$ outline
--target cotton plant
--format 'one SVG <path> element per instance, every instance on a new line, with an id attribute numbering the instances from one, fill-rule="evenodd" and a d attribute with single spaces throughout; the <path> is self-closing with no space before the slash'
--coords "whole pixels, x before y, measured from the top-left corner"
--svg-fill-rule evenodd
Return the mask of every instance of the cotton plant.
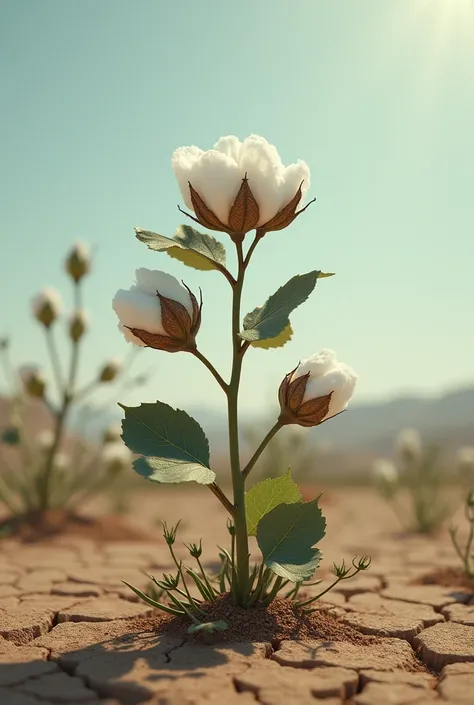
<path id="1" fill-rule="evenodd" d="M 466 495 L 464 503 L 464 513 L 466 521 L 468 525 L 468 534 L 465 540 L 464 547 L 461 543 L 458 537 L 459 527 L 452 525 L 449 528 L 450 537 L 454 548 L 461 561 L 464 573 L 469 579 L 474 579 L 474 490 L 471 489 Z"/>
<path id="2" fill-rule="evenodd" d="M 0 503 L 4 505 L 12 518 L 28 521 L 39 518 L 51 508 L 74 509 L 89 496 L 109 484 L 111 478 L 117 476 L 119 469 L 131 465 L 131 455 L 115 437 L 115 456 L 105 442 L 98 448 L 93 448 L 81 438 L 77 438 L 67 455 L 65 449 L 65 434 L 73 407 L 81 408 L 95 390 L 127 378 L 129 364 L 114 359 L 106 361 L 99 368 L 96 376 L 86 385 L 78 385 L 78 374 L 82 347 L 90 325 L 88 315 L 83 306 L 83 283 L 91 269 L 91 257 L 86 247 L 79 243 L 73 246 L 65 259 L 64 267 L 72 283 L 74 304 L 72 312 L 66 317 L 61 296 L 56 290 L 48 287 L 35 295 L 32 301 L 32 315 L 44 332 L 51 365 L 52 378 L 39 366 L 33 363 L 25 364 L 16 369 L 9 358 L 9 340 L 1 340 L 0 355 L 7 381 L 10 385 L 10 423 L 0 434 Z M 25 421 L 26 408 L 32 401 L 44 405 L 51 420 L 51 427 L 33 435 Z M 58 351 L 56 331 L 62 319 L 65 324 L 66 335 L 70 342 L 69 360 Z"/>
<path id="3" fill-rule="evenodd" d="M 456 470 L 459 478 L 464 486 L 470 487 L 474 486 L 474 446 L 462 446 L 457 450 L 455 462 Z"/>
<path id="4" fill-rule="evenodd" d="M 203 297 L 165 272 L 138 268 L 133 285 L 116 293 L 113 303 L 120 331 L 131 344 L 164 352 L 190 354 L 206 367 L 226 397 L 232 494 L 230 498 L 216 482 L 206 435 L 195 419 L 161 401 L 124 408 L 123 439 L 128 448 L 139 457 L 133 463 L 136 473 L 157 484 L 193 482 L 207 486 L 227 510 L 230 550 L 220 548 L 221 569 L 217 575 L 207 576 L 201 562 L 202 544 L 188 544 L 189 555 L 197 563 L 192 569 L 176 558 L 174 548 L 178 527 L 164 526 L 164 536 L 177 572 L 152 580 L 165 600 L 161 602 L 130 586 L 146 602 L 165 611 L 190 618 L 192 631 L 226 628 L 224 624 L 210 624 L 205 607 L 223 593 L 229 593 L 235 604 L 247 608 L 258 602 L 268 604 L 284 589 L 295 601 L 299 589 L 311 579 L 320 562 L 321 552 L 316 546 L 325 534 L 326 523 L 316 500 L 304 502 L 290 473 L 255 485 L 246 492 L 246 483 L 257 461 L 273 437 L 285 426 L 314 427 L 344 412 L 354 392 L 357 376 L 351 367 L 337 360 L 335 352 L 327 349 L 299 362 L 282 380 L 279 390 L 280 413 L 245 465 L 240 456 L 238 407 L 239 391 L 245 356 L 257 351 L 282 347 L 292 336 L 289 314 L 309 297 L 319 280 L 331 275 L 315 270 L 293 277 L 265 301 L 241 318 L 241 300 L 244 282 L 256 247 L 272 238 L 272 233 L 286 228 L 309 207 L 302 205 L 310 183 L 309 167 L 302 161 L 284 167 L 275 147 L 254 134 L 241 142 L 234 136 L 221 138 L 212 150 L 204 151 L 194 146 L 178 148 L 172 156 L 172 166 L 185 204 L 190 212 L 182 211 L 194 224 L 227 235 L 237 255 L 237 272 L 231 272 L 226 263 L 226 248 L 221 241 L 189 224 L 181 225 L 172 238 L 138 228 L 135 236 L 153 251 L 164 252 L 194 269 L 218 271 L 231 287 L 232 366 L 229 378 L 221 374 L 197 344 L 203 317 Z M 351 566 L 335 566 L 337 582 L 369 567 L 366 555 Z M 262 556 L 261 562 L 251 566 L 249 537 L 255 537 Z M 304 602 L 307 608 L 316 597 Z"/>
<path id="5" fill-rule="evenodd" d="M 432 445 L 424 446 L 419 430 L 412 428 L 406 428 L 399 433 L 395 440 L 393 458 L 389 459 L 383 458 L 377 459 L 373 465 L 373 477 L 376 486 L 384 498 L 389 501 L 404 527 L 409 531 L 416 533 L 429 534 L 436 531 L 449 514 L 450 509 L 445 500 L 443 467 L 440 462 L 440 449 Z M 408 510 L 405 501 L 407 494 L 409 502 Z"/>

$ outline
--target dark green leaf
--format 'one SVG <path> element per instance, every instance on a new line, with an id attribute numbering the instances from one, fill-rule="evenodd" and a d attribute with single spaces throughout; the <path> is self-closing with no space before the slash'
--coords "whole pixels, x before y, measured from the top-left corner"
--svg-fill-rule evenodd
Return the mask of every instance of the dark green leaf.
<path id="1" fill-rule="evenodd" d="M 245 316 L 243 324 L 244 329 L 240 334 L 241 338 L 250 342 L 274 338 L 280 335 L 288 326 L 290 313 L 297 307 L 306 300 L 315 287 L 320 272 L 316 270 L 303 275 L 297 275 L 291 279 L 268 299 L 262 307 L 258 307 Z"/>
<path id="2" fill-rule="evenodd" d="M 255 485 L 246 493 L 245 499 L 248 535 L 256 535 L 257 531 L 257 526 L 263 516 L 270 512 L 277 506 L 282 503 L 293 504 L 291 503 L 301 502 L 301 495 L 297 485 L 291 477 L 291 469 L 284 476 L 277 478 L 269 478 Z"/>
<path id="3" fill-rule="evenodd" d="M 277 575 L 293 582 L 301 582 L 312 577 L 321 559 L 321 551 L 312 547 L 324 537 L 326 522 L 318 505 L 318 499 L 306 503 L 280 504 L 262 518 L 257 527 L 257 539 L 265 564 Z"/>
<path id="4" fill-rule="evenodd" d="M 179 260 L 188 266 L 201 270 L 207 270 L 218 269 L 218 265 L 225 267 L 226 263 L 226 256 L 225 249 L 222 243 L 212 236 L 200 232 L 188 225 L 180 225 L 172 239 L 153 232 L 139 229 L 135 229 L 137 238 L 146 244 L 148 248 L 157 251 L 165 251 L 172 257 Z"/>
<path id="5" fill-rule="evenodd" d="M 161 483 L 174 483 L 188 481 L 193 481 L 203 484 L 211 484 L 215 479 L 215 474 L 210 468 L 209 443 L 203 431 L 197 422 L 183 411 L 174 409 L 168 405 L 158 401 L 154 403 L 144 403 L 137 407 L 127 407 L 120 404 L 126 413 L 122 423 L 122 438 L 131 451 L 142 456 L 133 463 L 137 473 L 153 481 Z"/>

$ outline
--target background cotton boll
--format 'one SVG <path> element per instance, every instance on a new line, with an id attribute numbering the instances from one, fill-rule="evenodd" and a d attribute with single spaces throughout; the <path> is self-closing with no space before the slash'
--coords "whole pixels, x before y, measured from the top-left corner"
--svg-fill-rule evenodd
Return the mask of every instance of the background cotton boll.
<path id="1" fill-rule="evenodd" d="M 405 428 L 398 435 L 395 444 L 396 451 L 403 460 L 409 462 L 414 461 L 420 458 L 422 454 L 422 443 L 421 436 L 418 430 L 414 428 Z"/>
<path id="2" fill-rule="evenodd" d="M 474 447 L 470 446 L 465 446 L 458 449 L 456 456 L 456 461 L 458 472 L 466 479 L 471 480 L 474 476 Z"/>
<path id="3" fill-rule="evenodd" d="M 392 484 L 398 482 L 398 473 L 396 467 L 393 462 L 387 459 L 381 458 L 375 461 L 373 465 L 372 470 L 374 476 L 377 480 L 386 482 Z"/>
<path id="4" fill-rule="evenodd" d="M 117 441 L 106 444 L 103 449 L 101 457 L 106 469 L 110 473 L 115 474 L 121 471 L 132 463 L 132 454 L 128 448 L 120 441 Z"/>
<path id="5" fill-rule="evenodd" d="M 54 288 L 46 288 L 35 296 L 32 301 L 32 309 L 34 317 L 48 329 L 60 315 L 62 310 L 62 302 L 59 294 Z"/>
<path id="6" fill-rule="evenodd" d="M 44 429 L 37 434 L 35 440 L 37 445 L 40 449 L 45 450 L 49 449 L 53 445 L 54 439 L 54 435 L 52 431 L 48 429 Z"/>

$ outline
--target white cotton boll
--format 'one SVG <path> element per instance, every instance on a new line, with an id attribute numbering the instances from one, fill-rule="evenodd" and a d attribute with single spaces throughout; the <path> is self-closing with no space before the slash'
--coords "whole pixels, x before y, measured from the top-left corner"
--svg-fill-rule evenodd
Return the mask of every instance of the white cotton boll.
<path id="1" fill-rule="evenodd" d="M 132 452 L 120 441 L 115 442 L 107 443 L 103 448 L 101 456 L 103 464 L 104 464 L 107 471 L 114 474 L 119 472 L 132 464 Z"/>
<path id="2" fill-rule="evenodd" d="M 45 450 L 50 449 L 54 442 L 54 433 L 49 429 L 45 429 L 37 433 L 35 438 L 36 444 L 40 449 Z"/>
<path id="3" fill-rule="evenodd" d="M 404 428 L 397 436 L 395 444 L 396 453 L 405 461 L 416 461 L 422 456 L 422 443 L 421 436 L 418 430 L 414 428 Z"/>
<path id="4" fill-rule="evenodd" d="M 48 329 L 52 324 L 60 315 L 62 311 L 62 301 L 59 293 L 53 288 L 48 287 L 43 290 L 34 296 L 32 303 L 32 309 L 34 317 Z"/>
<path id="5" fill-rule="evenodd" d="M 309 400 L 332 394 L 328 412 L 323 420 L 330 418 L 345 409 L 354 392 L 357 380 L 357 376 L 353 369 L 344 363 L 338 363 L 334 350 L 326 349 L 302 361 L 292 377 L 292 381 L 305 374 L 309 374 L 303 399 L 303 403 Z"/>
<path id="6" fill-rule="evenodd" d="M 220 138 L 212 150 L 204 151 L 196 147 L 182 147 L 175 150 L 172 157 L 172 166 L 187 208 L 193 209 L 189 185 L 197 192 L 208 208 L 212 210 L 224 226 L 229 225 L 229 212 L 239 191 L 243 179 L 247 177 L 250 189 L 259 206 L 259 217 L 256 227 L 261 227 L 269 221 L 292 200 L 302 184 L 302 200 L 310 184 L 310 174 L 308 165 L 301 160 L 285 168 L 276 148 L 261 136 L 251 135 L 242 142 L 231 135 Z"/>
<path id="7" fill-rule="evenodd" d="M 309 373 L 312 377 L 319 377 L 334 368 L 337 363 L 336 353 L 331 349 L 324 349 L 308 358 L 302 359 L 295 372 L 292 379 L 296 379 L 299 377 Z"/>
<path id="8" fill-rule="evenodd" d="M 185 307 L 190 316 L 193 314 L 193 307 L 188 290 L 178 282 L 176 278 L 165 272 L 143 268 L 136 269 L 136 289 L 153 297 L 157 298 L 157 292 L 162 296 L 171 299 L 180 303 Z"/>
<path id="9" fill-rule="evenodd" d="M 58 452 L 55 456 L 54 461 L 54 466 L 56 470 L 63 471 L 67 469 L 70 465 L 70 457 L 66 454 L 62 452 Z"/>
<path id="10" fill-rule="evenodd" d="M 121 372 L 123 368 L 123 364 L 121 360 L 117 358 L 111 358 L 104 364 L 99 374 L 99 380 L 102 382 L 110 382 L 114 380 Z"/>
<path id="11" fill-rule="evenodd" d="M 110 423 L 105 429 L 103 433 L 103 443 L 116 443 L 120 441 L 122 432 L 122 427 L 121 423 Z"/>
<path id="12" fill-rule="evenodd" d="M 334 350 L 325 349 L 320 352 L 302 361 L 294 372 L 287 375 L 280 385 L 279 394 L 280 405 L 282 413 L 279 419 L 284 423 L 293 423 L 308 427 L 317 425 L 344 411 L 353 395 L 358 377 L 352 368 L 344 363 L 338 363 Z M 301 382 L 297 381 L 303 377 L 306 378 L 303 397 L 301 400 Z M 317 400 L 321 401 L 316 404 L 309 403 Z"/>
<path id="13" fill-rule="evenodd" d="M 398 483 L 399 477 L 396 467 L 393 462 L 387 459 L 381 458 L 375 461 L 372 468 L 373 475 L 376 480 L 391 485 Z"/>
<path id="14" fill-rule="evenodd" d="M 65 267 L 66 271 L 72 278 L 76 282 L 80 281 L 90 270 L 91 259 L 89 250 L 90 249 L 80 242 L 76 242 L 67 257 L 65 263 Z"/>
<path id="15" fill-rule="evenodd" d="M 458 470 L 463 474 L 469 475 L 474 474 L 474 447 L 470 446 L 465 446 L 458 449 L 456 456 L 456 461 Z"/>
<path id="16" fill-rule="evenodd" d="M 127 327 L 135 328 L 162 335 L 166 335 L 161 320 L 161 309 L 159 300 L 156 294 L 154 297 L 137 289 L 137 287 L 133 286 L 128 290 L 120 289 L 116 293 L 112 303 L 113 308 L 119 319 L 119 328 L 123 333 L 127 341 L 132 342 L 139 346 L 145 346 L 145 343 L 138 339 Z"/>
<path id="17" fill-rule="evenodd" d="M 140 346 L 145 346 L 172 351 L 187 349 L 193 344 L 195 335 L 200 327 L 200 308 L 188 290 L 168 273 L 141 268 L 136 271 L 136 282 L 128 290 L 122 289 L 116 292 L 112 304 L 113 308 L 119 319 L 119 327 L 128 341 Z M 177 306 L 164 299 L 179 303 L 184 309 L 177 310 Z M 143 341 L 143 333 L 135 335 L 130 329 L 147 333 Z M 168 317 L 162 315 L 163 308 L 170 313 Z M 153 336 L 161 336 L 161 340 L 149 337 Z M 179 317 L 179 326 L 174 320 Z M 165 345 L 164 338 L 169 338 Z"/>

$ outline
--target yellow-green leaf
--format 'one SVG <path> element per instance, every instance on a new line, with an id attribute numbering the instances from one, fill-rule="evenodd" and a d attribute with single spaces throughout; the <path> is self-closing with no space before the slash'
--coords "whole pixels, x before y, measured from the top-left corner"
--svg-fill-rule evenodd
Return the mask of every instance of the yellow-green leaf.
<path id="1" fill-rule="evenodd" d="M 253 347 L 264 349 L 278 348 L 283 346 L 292 339 L 293 331 L 290 322 L 287 325 L 281 333 L 273 338 L 266 339 L 253 341 L 249 344 Z"/>
<path id="2" fill-rule="evenodd" d="M 202 271 L 208 271 L 218 268 L 216 264 L 211 260 L 195 251 L 188 249 L 184 249 L 180 246 L 174 246 L 166 249 L 166 252 L 169 256 L 180 261 L 186 265 Z"/>

